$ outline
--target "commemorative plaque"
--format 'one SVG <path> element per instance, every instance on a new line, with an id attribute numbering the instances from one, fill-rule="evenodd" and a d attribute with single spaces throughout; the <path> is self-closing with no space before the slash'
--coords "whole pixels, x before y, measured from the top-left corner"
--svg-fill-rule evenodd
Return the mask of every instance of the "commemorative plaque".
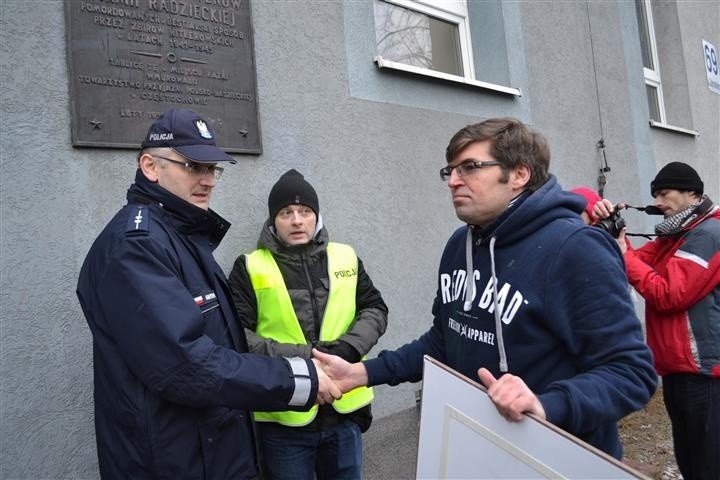
<path id="1" fill-rule="evenodd" d="M 250 0 L 65 0 L 65 14 L 72 123 L 73 146 L 138 148 L 149 126 L 161 113 L 170 108 L 187 108 L 197 112 L 207 119 L 216 134 L 218 146 L 228 152 L 260 154 L 261 149 Z"/>

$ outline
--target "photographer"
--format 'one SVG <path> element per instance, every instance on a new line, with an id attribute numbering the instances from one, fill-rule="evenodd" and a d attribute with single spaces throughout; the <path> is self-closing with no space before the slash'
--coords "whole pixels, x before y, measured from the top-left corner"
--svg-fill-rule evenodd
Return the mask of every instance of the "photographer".
<path id="1" fill-rule="evenodd" d="M 651 193 L 664 218 L 654 229 L 658 238 L 635 250 L 626 239 L 626 228 L 621 230 L 617 240 L 625 259 L 628 281 L 645 300 L 647 340 L 654 354 L 655 369 L 662 376 L 664 401 L 671 421 L 676 459 L 684 480 L 717 480 L 720 465 L 720 343 L 720 210 L 703 191 L 704 185 L 697 172 L 686 163 L 672 162 L 661 169 L 651 184 Z M 606 199 L 595 203 L 593 213 L 604 220 L 611 217 L 617 209 Z"/>

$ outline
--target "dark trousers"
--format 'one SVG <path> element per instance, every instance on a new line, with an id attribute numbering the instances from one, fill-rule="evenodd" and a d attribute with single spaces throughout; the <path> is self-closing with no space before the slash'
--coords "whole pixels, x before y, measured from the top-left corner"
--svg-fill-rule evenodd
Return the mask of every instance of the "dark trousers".
<path id="1" fill-rule="evenodd" d="M 276 424 L 259 422 L 256 424 L 263 461 L 264 477 L 273 480 L 342 480 L 359 480 L 361 476 L 362 448 L 360 427 L 352 421 L 346 420 L 340 424 L 318 431 L 308 431 Z"/>
<path id="2" fill-rule="evenodd" d="M 674 449 L 678 466 L 684 480 L 720 480 L 720 379 L 694 374 L 676 374 L 663 376 L 663 387 L 664 401 L 672 426 Z"/>

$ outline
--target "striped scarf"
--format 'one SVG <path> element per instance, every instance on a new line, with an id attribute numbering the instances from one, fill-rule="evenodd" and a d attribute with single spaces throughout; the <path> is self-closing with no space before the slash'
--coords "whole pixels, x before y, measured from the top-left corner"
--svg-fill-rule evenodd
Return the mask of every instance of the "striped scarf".
<path id="1" fill-rule="evenodd" d="M 690 205 L 677 213 L 666 218 L 659 224 L 655 226 L 655 232 L 657 236 L 662 237 L 671 236 L 678 233 L 695 220 L 709 211 L 712 206 L 712 202 L 707 195 L 703 195 L 698 201 Z"/>

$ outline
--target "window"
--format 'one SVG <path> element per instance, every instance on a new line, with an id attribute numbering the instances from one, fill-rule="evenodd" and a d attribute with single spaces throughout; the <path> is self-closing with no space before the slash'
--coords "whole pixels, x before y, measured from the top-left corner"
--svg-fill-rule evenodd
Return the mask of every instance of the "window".
<path id="1" fill-rule="evenodd" d="M 646 91 L 651 120 L 662 123 L 666 123 L 665 112 L 663 101 L 662 87 L 659 67 L 658 62 L 657 47 L 651 7 L 647 0 L 636 0 L 635 3 L 638 22 L 641 49 L 646 87 Z"/>
<path id="2" fill-rule="evenodd" d="M 389 68 L 477 86 L 520 96 L 520 90 L 477 80 L 475 76 L 468 10 L 466 0 L 374 0 L 374 12 L 377 56 L 374 58 L 379 68 Z"/>
<path id="3" fill-rule="evenodd" d="M 683 125 L 688 126 L 692 124 L 689 90 L 686 67 L 676 9 L 667 4 L 648 0 L 635 0 L 635 4 L 645 83 L 651 126 L 697 136 L 698 131 L 674 125 Z"/>
<path id="4" fill-rule="evenodd" d="M 384 59 L 420 68 L 442 72 L 452 75 L 474 77 L 471 59 L 466 7 L 464 2 L 444 2 L 446 8 L 452 6 L 452 11 L 442 10 L 434 6 L 417 2 L 405 2 L 396 0 L 392 3 L 380 0 L 376 0 L 374 6 L 377 53 Z"/>

